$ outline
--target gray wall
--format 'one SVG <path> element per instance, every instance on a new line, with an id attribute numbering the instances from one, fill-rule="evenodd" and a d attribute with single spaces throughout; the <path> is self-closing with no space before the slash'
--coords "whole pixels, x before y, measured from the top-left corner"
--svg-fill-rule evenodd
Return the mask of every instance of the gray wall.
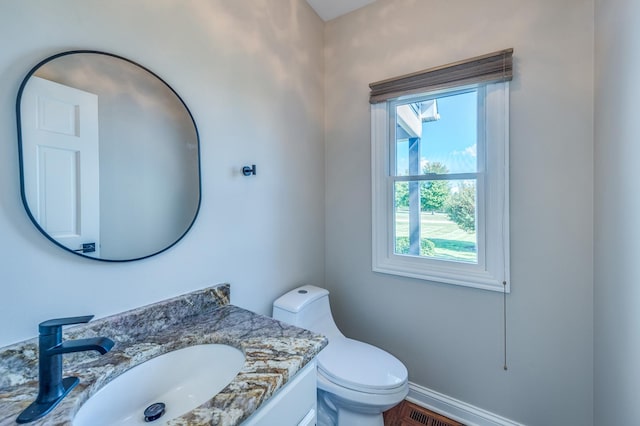
<path id="1" fill-rule="evenodd" d="M 528 425 L 592 425 L 593 381 L 593 2 L 589 0 L 545 1 L 511 0 L 461 1 L 409 0 L 382 0 L 326 24 L 326 283 L 331 292 L 336 321 L 346 334 L 383 347 L 406 363 L 412 382 Z M 515 77 L 511 85 L 511 293 L 508 297 L 508 371 L 503 371 L 502 294 L 371 273 L 371 199 L 368 83 L 494 51 L 514 47 Z"/>
<path id="2" fill-rule="evenodd" d="M 38 322 L 51 317 L 86 314 L 107 315 L 221 282 L 232 283 L 232 303 L 263 313 L 270 314 L 271 300 L 301 282 L 324 284 L 324 249 L 323 44 L 323 23 L 304 0 L 200 1 L 115 0 L 111 1 L 43 0 L 0 0 L 0 193 L 0 325 L 0 346 L 36 335 Z M 167 252 L 147 260 L 132 263 L 110 264 L 81 258 L 65 252 L 45 239 L 29 221 L 20 200 L 15 110 L 15 100 L 21 80 L 38 61 L 57 52 L 81 48 L 106 51 L 124 56 L 154 70 L 182 96 L 198 124 L 201 140 L 203 194 L 200 215 L 190 233 L 180 243 Z M 257 164 L 258 176 L 245 178 L 239 170 L 245 164 Z"/>
<path id="3" fill-rule="evenodd" d="M 638 101 L 640 97 L 640 27 L 638 23 L 640 4 L 635 0 L 606 1 L 596 0 L 596 16 L 595 81 L 596 92 L 595 115 L 595 260 L 595 425 L 638 424 L 640 417 L 640 405 L 637 400 L 640 393 L 640 307 L 640 265 L 638 258 L 640 235 L 638 183 L 638 160 L 640 156 L 640 122 L 638 118 Z"/>

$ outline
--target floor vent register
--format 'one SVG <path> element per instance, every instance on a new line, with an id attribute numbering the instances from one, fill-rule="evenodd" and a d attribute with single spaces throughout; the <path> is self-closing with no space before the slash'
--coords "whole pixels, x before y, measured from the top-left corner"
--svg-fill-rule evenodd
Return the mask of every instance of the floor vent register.
<path id="1" fill-rule="evenodd" d="M 414 404 L 407 401 L 404 401 L 392 409 L 384 413 L 384 426 L 464 426 L 463 424 L 440 415 Z"/>

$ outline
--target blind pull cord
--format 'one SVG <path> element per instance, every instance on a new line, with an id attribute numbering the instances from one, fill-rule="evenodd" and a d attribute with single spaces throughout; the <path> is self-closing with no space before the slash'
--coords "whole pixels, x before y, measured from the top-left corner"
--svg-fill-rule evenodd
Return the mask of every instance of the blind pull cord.
<path id="1" fill-rule="evenodd" d="M 503 326 L 504 358 L 504 365 L 503 367 L 504 371 L 508 371 L 507 360 L 507 297 L 506 288 L 507 282 L 503 280 Z"/>

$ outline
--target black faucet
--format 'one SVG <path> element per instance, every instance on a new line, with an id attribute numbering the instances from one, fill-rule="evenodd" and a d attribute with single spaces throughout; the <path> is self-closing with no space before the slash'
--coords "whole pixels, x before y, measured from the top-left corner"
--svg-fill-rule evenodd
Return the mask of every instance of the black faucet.
<path id="1" fill-rule="evenodd" d="M 102 354 L 107 353 L 114 345 L 113 341 L 105 337 L 89 338 L 62 342 L 62 326 L 89 322 L 93 318 L 93 314 L 88 316 L 52 319 L 39 323 L 39 390 L 36 400 L 20 414 L 16 420 L 17 423 L 27 423 L 39 419 L 48 413 L 79 383 L 79 379 L 75 377 L 62 378 L 62 354 L 67 353 L 94 350 Z"/>

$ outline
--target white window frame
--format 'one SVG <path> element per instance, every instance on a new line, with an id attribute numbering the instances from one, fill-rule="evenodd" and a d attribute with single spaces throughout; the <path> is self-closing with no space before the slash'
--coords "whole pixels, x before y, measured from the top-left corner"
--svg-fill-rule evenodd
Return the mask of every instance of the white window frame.
<path id="1" fill-rule="evenodd" d="M 479 156 L 476 203 L 478 262 L 474 263 L 395 254 L 394 226 L 394 184 L 404 179 L 393 176 L 395 148 L 395 122 L 390 115 L 396 103 L 409 101 L 417 96 L 406 96 L 371 105 L 372 167 L 372 270 L 377 272 L 501 292 L 510 292 L 509 267 L 509 139 L 509 81 L 420 93 L 417 97 L 422 99 L 426 96 L 456 92 L 474 87 L 478 89 L 479 107 L 478 121 L 479 137 L 484 143 L 479 143 Z"/>

